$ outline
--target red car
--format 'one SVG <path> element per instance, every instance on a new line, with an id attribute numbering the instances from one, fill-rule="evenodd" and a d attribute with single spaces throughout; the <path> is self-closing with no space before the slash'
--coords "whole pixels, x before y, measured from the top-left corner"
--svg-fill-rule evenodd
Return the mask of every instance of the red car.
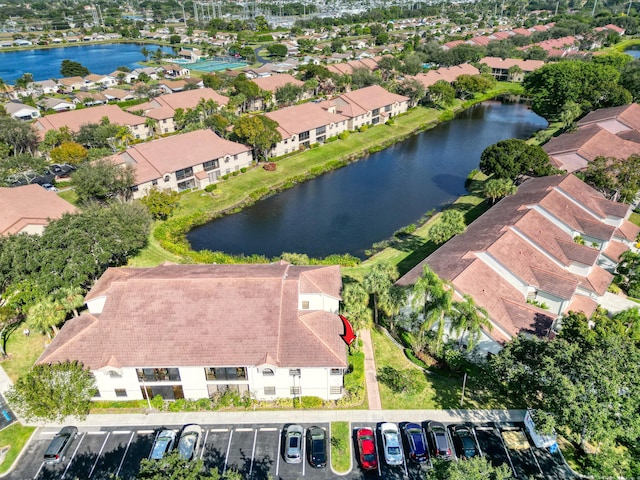
<path id="1" fill-rule="evenodd" d="M 375 439 L 374 432 L 370 429 L 366 428 L 362 428 L 357 431 L 356 437 L 358 445 L 361 467 L 365 470 L 374 470 L 378 468 L 378 463 L 375 444 Z"/>

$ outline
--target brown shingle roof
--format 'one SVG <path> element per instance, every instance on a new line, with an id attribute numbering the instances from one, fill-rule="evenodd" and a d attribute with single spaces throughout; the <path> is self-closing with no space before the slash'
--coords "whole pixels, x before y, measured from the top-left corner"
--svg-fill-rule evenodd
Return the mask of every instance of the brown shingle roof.
<path id="1" fill-rule="evenodd" d="M 583 312 L 587 318 L 591 318 L 597 307 L 598 303 L 594 300 L 590 298 L 583 295 L 575 295 L 572 301 L 569 305 L 565 310 L 565 314 L 571 311 L 579 312 Z"/>
<path id="2" fill-rule="evenodd" d="M 609 258 L 615 261 L 616 263 L 620 261 L 620 258 L 623 253 L 629 250 L 629 247 L 624 243 L 613 240 L 608 243 L 607 247 L 603 253 Z"/>
<path id="3" fill-rule="evenodd" d="M 348 120 L 345 116 L 335 113 L 331 113 L 317 103 L 310 102 L 294 106 L 288 107 L 265 113 L 265 116 L 278 123 L 283 138 L 288 138 L 295 134 L 308 131 L 316 128 L 332 124 L 336 124 Z"/>
<path id="4" fill-rule="evenodd" d="M 68 322 L 39 359 L 40 364 L 76 359 L 95 370 L 114 363 L 125 367 L 261 365 L 266 359 L 280 367 L 346 367 L 346 348 L 340 337 L 343 325 L 337 315 L 322 311 L 298 311 L 298 293 L 308 293 L 302 288 L 300 278 L 312 271 L 328 268 L 331 273 L 315 274 L 310 276 L 334 278 L 326 284 L 330 291 L 322 292 L 331 296 L 340 289 L 340 276 L 338 267 L 295 267 L 285 264 L 265 265 L 162 265 L 154 268 L 132 269 L 110 269 L 86 298 L 96 298 L 95 288 L 106 298 L 102 314 L 94 316 L 86 314 Z"/>
<path id="5" fill-rule="evenodd" d="M 155 102 L 163 106 L 168 107 L 174 110 L 181 108 L 185 110 L 189 108 L 195 108 L 202 99 L 207 100 L 212 100 L 220 106 L 224 106 L 228 104 L 229 98 L 221 95 L 211 88 L 203 88 L 199 89 L 196 89 L 161 95 L 155 98 L 151 103 Z M 140 106 L 135 107 L 140 108 Z"/>
<path id="6" fill-rule="evenodd" d="M 0 235 L 6 235 L 18 233 L 29 225 L 47 225 L 50 220 L 61 218 L 66 213 L 72 213 L 76 211 L 75 207 L 54 193 L 46 190 L 39 185 L 34 184 L 10 188 L 0 188 Z"/>
<path id="7" fill-rule="evenodd" d="M 253 79 L 252 82 L 256 84 L 261 89 L 267 91 L 273 92 L 287 84 L 293 84 L 291 85 L 302 87 L 305 83 L 299 80 L 289 74 L 276 74 L 266 77 L 261 77 Z"/>

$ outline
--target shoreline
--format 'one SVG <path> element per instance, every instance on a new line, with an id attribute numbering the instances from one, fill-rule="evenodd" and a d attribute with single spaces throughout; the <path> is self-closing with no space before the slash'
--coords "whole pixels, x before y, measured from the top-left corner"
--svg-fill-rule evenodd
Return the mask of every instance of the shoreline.
<path id="1" fill-rule="evenodd" d="M 451 119 L 458 113 L 480 103 L 504 95 L 522 94 L 522 88 L 520 84 L 500 82 L 495 89 L 475 99 L 464 102 L 458 100 L 456 105 L 446 110 L 428 109 L 424 107 L 414 107 L 408 112 L 395 118 L 394 126 L 380 125 L 367 131 L 381 133 L 368 142 L 361 137 L 368 132 L 358 132 L 351 135 L 358 139 L 351 142 L 356 145 L 349 150 L 349 145 L 343 145 L 352 138 L 325 144 L 316 149 L 312 149 L 286 157 L 281 157 L 276 163 L 283 170 L 287 170 L 288 162 L 304 162 L 308 159 L 308 165 L 299 167 L 297 172 L 290 175 L 284 174 L 275 181 L 270 182 L 257 180 L 259 167 L 255 167 L 249 172 L 221 183 L 218 190 L 227 189 L 227 182 L 237 182 L 252 173 L 256 181 L 248 182 L 251 188 L 232 198 L 211 200 L 213 204 L 208 208 L 182 214 L 179 209 L 176 215 L 152 228 L 150 243 L 140 254 L 130 261 L 130 265 L 139 266 L 150 265 L 151 258 L 147 259 L 145 253 L 150 250 L 154 250 L 153 263 L 166 260 L 173 261 L 178 257 L 182 262 L 209 263 L 251 262 L 270 260 L 260 255 L 241 256 L 206 250 L 193 250 L 186 238 L 187 233 L 194 228 L 220 217 L 241 211 L 263 198 L 276 194 L 328 172 L 341 168 L 361 159 L 370 154 L 384 149 Z M 372 256 L 361 260 L 349 255 L 336 254 L 326 258 L 334 260 L 341 258 L 352 266 L 371 260 Z M 201 195 L 200 190 L 186 195 Z M 391 129 L 389 134 L 384 134 L 383 128 Z M 311 259 L 315 262 L 322 262 L 323 259 Z M 337 144 L 346 148 L 330 147 Z M 185 196 L 186 204 L 192 198 Z M 319 151 L 326 155 L 312 154 Z M 312 159 L 321 155 L 322 159 Z"/>

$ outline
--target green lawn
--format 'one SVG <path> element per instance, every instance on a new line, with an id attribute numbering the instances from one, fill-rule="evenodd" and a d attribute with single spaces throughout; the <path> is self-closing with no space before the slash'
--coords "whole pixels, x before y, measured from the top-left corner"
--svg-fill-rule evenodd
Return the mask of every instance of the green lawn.
<path id="1" fill-rule="evenodd" d="M 341 421 L 331 422 L 331 438 L 330 442 L 331 452 L 331 463 L 334 470 L 339 473 L 349 471 L 351 464 L 351 439 L 349 427 L 349 422 Z"/>
<path id="2" fill-rule="evenodd" d="M 14 383 L 20 376 L 29 370 L 43 351 L 45 347 L 45 343 L 49 340 L 46 336 L 32 332 L 27 338 L 22 334 L 23 326 L 19 326 L 9 337 L 5 348 L 8 358 L 0 362 L 0 364 Z"/>
<path id="3" fill-rule="evenodd" d="M 640 226 L 640 214 L 633 212 L 632 212 L 629 218 L 630 221 L 636 225 Z"/>
<path id="4" fill-rule="evenodd" d="M 31 436 L 35 429 L 35 427 L 25 427 L 18 423 L 16 423 L 0 431 L 0 449 L 6 446 L 10 447 L 3 462 L 0 465 L 0 475 L 5 474 L 12 466 L 25 445 Z"/>
<path id="5" fill-rule="evenodd" d="M 396 346 L 388 337 L 376 329 L 372 329 L 371 334 L 373 342 L 375 359 L 378 367 L 388 365 L 398 370 L 413 369 L 421 372 L 418 383 L 419 389 L 414 393 L 395 393 L 387 386 L 382 383 L 379 384 L 380 393 L 383 409 L 440 409 L 505 408 L 506 403 L 492 396 L 482 388 L 483 384 L 481 375 L 475 372 L 468 375 L 464 401 L 460 406 L 463 378 L 462 373 L 432 371 L 424 372 L 407 359 L 403 351 Z"/>
<path id="6" fill-rule="evenodd" d="M 74 205 L 77 205 L 78 197 L 74 189 L 66 189 L 68 190 L 61 191 L 58 193 L 58 197 L 59 196 L 70 203 Z"/>

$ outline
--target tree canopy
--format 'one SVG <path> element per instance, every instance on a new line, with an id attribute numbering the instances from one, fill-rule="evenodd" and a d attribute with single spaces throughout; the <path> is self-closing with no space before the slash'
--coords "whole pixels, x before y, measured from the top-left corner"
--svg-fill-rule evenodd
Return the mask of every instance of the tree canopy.
<path id="1" fill-rule="evenodd" d="M 7 398 L 17 413 L 28 420 L 36 420 L 52 422 L 59 422 L 69 415 L 83 419 L 88 414 L 91 403 L 91 399 L 96 393 L 95 381 L 90 371 L 77 362 L 67 362 L 61 363 L 35 365 L 29 372 L 19 377 L 14 386 L 7 393 Z"/>
<path id="2" fill-rule="evenodd" d="M 494 467 L 488 459 L 484 457 L 477 456 L 461 461 L 456 462 L 439 460 L 434 461 L 434 468 L 429 470 L 427 474 L 424 478 L 428 480 L 507 480 L 512 478 L 512 473 L 509 467 L 504 464 L 499 467 Z"/>
<path id="3" fill-rule="evenodd" d="M 481 155 L 480 164 L 480 170 L 487 175 L 492 175 L 497 178 L 504 178 L 509 179 L 515 182 L 525 175 L 534 176 L 543 176 L 556 173 L 556 169 L 551 164 L 547 154 L 540 146 L 527 144 L 524 140 L 516 139 L 508 139 L 496 143 L 486 148 Z"/>
<path id="4" fill-rule="evenodd" d="M 267 158 L 268 152 L 274 145 L 282 139 L 281 134 L 277 131 L 278 124 L 274 121 L 263 115 L 244 115 L 236 123 L 233 132 L 240 141 L 250 146 L 254 149 L 254 155 L 256 160 Z"/>
<path id="5" fill-rule="evenodd" d="M 580 105 L 583 113 L 600 108 L 609 107 L 630 103 L 632 99 L 631 93 L 619 84 L 620 72 L 613 66 L 600 63 L 576 60 L 549 63 L 525 77 L 524 86 L 532 101 L 532 109 L 537 113 L 547 119 L 558 119 L 561 112 L 566 103 L 570 101 Z"/>
<path id="6" fill-rule="evenodd" d="M 554 341 L 521 336 L 508 343 L 502 351 L 489 359 L 488 368 L 490 375 L 496 382 L 496 388 L 517 404 L 535 409 L 537 424 L 543 432 L 554 428 L 577 444 L 585 453 L 605 445 L 623 445 L 630 449 L 629 454 L 638 458 L 638 440 L 640 436 L 640 423 L 637 418 L 640 406 L 640 355 L 638 328 L 639 317 L 636 310 L 636 316 L 623 312 L 610 318 L 599 312 L 589 321 L 584 314 L 571 312 L 562 320 L 562 329 Z M 617 475 L 626 476 L 630 471 L 619 471 Z"/>
<path id="7" fill-rule="evenodd" d="M 131 190 L 135 183 L 134 168 L 129 165 L 117 165 L 106 159 L 101 159 L 94 162 L 82 164 L 72 176 L 73 182 L 79 203 L 83 204 L 87 204 L 94 201 L 101 202 L 105 202 L 111 199 L 118 198 L 126 199 L 130 198 Z"/>
<path id="8" fill-rule="evenodd" d="M 80 63 L 78 62 L 66 59 L 61 62 L 60 74 L 64 77 L 68 77 L 79 76 L 83 77 L 90 74 L 90 71 Z"/>

